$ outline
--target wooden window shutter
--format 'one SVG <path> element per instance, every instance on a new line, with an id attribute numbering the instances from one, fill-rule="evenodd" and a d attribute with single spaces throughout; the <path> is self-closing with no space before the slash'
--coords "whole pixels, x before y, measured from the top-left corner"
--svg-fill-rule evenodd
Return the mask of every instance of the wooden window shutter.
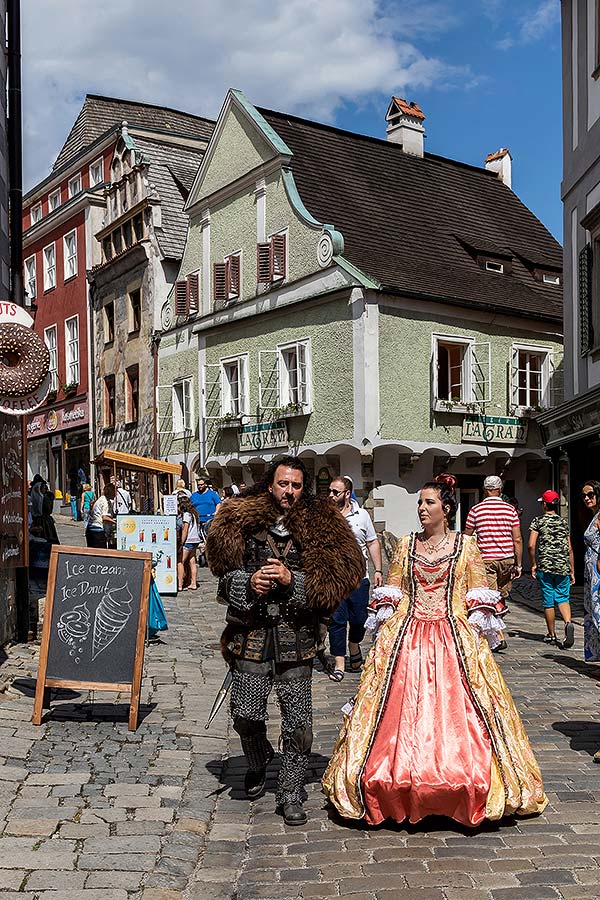
<path id="1" fill-rule="evenodd" d="M 239 255 L 235 255 L 228 258 L 228 272 L 229 276 L 228 295 L 232 297 L 239 297 L 240 293 L 240 259 Z"/>
<path id="2" fill-rule="evenodd" d="M 176 316 L 184 316 L 188 314 L 189 303 L 188 282 L 185 280 L 179 280 L 176 282 L 175 299 L 175 312 Z"/>
<path id="3" fill-rule="evenodd" d="M 273 236 L 271 240 L 272 246 L 272 274 L 273 278 L 284 278 L 286 273 L 286 234 L 279 234 Z"/>
<path id="4" fill-rule="evenodd" d="M 187 278 L 188 286 L 189 310 L 189 314 L 196 314 L 199 312 L 200 300 L 200 281 L 199 272 L 189 274 Z"/>
<path id="5" fill-rule="evenodd" d="M 227 277 L 228 268 L 227 264 L 223 262 L 224 263 L 214 263 L 213 268 L 213 299 L 223 301 L 227 300 L 228 296 L 228 275 Z"/>
<path id="6" fill-rule="evenodd" d="M 579 252 L 579 316 L 580 338 L 580 354 L 585 354 L 591 347 L 593 342 L 592 323 L 592 277 L 593 255 L 592 245 L 588 244 Z"/>
<path id="7" fill-rule="evenodd" d="M 257 243 L 257 283 L 270 283 L 272 278 L 272 255 L 271 251 L 272 247 L 271 242 Z"/>

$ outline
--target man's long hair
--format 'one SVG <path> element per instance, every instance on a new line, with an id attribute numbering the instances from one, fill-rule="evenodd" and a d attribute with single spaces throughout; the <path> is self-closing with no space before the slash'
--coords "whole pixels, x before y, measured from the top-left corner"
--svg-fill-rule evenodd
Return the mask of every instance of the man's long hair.
<path id="1" fill-rule="evenodd" d="M 269 488 L 273 485 L 276 471 L 281 466 L 288 467 L 302 472 L 303 476 L 303 490 L 301 496 L 302 500 L 310 501 L 314 499 L 310 486 L 310 476 L 303 461 L 298 457 L 289 455 L 285 455 L 273 459 L 267 468 L 262 478 L 243 492 L 243 496 L 253 496 L 269 492 Z"/>

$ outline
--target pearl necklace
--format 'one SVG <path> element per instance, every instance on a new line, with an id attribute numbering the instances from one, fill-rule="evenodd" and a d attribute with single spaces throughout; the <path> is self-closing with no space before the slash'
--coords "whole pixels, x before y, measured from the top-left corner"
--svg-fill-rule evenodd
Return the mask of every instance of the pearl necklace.
<path id="1" fill-rule="evenodd" d="M 443 538 L 438 544 L 432 544 L 430 540 L 428 540 L 423 537 L 421 540 L 423 547 L 432 555 L 436 553 L 444 547 L 447 543 L 449 539 L 449 533 L 446 533 Z"/>

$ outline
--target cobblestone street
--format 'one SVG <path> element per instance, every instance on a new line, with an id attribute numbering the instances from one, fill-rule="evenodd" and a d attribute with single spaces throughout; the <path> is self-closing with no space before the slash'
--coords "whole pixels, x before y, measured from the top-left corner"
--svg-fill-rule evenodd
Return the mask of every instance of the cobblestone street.
<path id="1" fill-rule="evenodd" d="M 340 707 L 353 695 L 358 678 L 348 675 L 340 686 L 316 672 L 314 680 L 315 730 L 306 827 L 287 829 L 274 811 L 275 762 L 271 767 L 267 795 L 251 805 L 242 792 L 243 763 L 238 740 L 222 710 L 208 732 L 203 727 L 225 671 L 217 646 L 224 612 L 214 601 L 214 582 L 203 569 L 200 589 L 165 601 L 170 630 L 147 650 L 140 725 L 136 733 L 128 733 L 126 697 L 58 691 L 41 727 L 30 725 L 38 645 L 16 645 L 8 649 L 0 671 L 5 689 L 0 695 L 0 898 L 36 900 L 288 900 L 348 896 L 355 900 L 495 900 L 598 899 L 600 878 L 600 766 L 592 766 L 591 756 L 600 745 L 600 690 L 592 673 L 581 661 L 581 626 L 576 627 L 576 646 L 569 652 L 545 646 L 542 615 L 522 604 L 513 604 L 508 632 L 509 648 L 500 660 L 541 765 L 551 803 L 543 816 L 527 820 L 506 820 L 470 833 L 441 819 L 419 826 L 370 828 L 341 822 L 326 807 L 318 784 L 341 721 Z M 59 530 L 64 543 L 82 543 L 82 528 L 62 522 Z M 278 720 L 275 711 L 269 726 L 271 741 L 277 742 Z"/>

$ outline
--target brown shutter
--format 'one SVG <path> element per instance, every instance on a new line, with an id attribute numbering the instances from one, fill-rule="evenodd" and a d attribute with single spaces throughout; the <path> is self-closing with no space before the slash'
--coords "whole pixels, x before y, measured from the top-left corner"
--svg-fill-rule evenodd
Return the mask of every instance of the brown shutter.
<path id="1" fill-rule="evenodd" d="M 227 300 L 228 294 L 228 278 L 227 276 L 228 266 L 224 263 L 213 263 L 213 301 L 223 301 Z"/>
<path id="2" fill-rule="evenodd" d="M 239 255 L 235 255 L 228 258 L 229 285 L 228 296 L 233 297 L 239 297 L 240 293 L 240 259 Z"/>
<path id="3" fill-rule="evenodd" d="M 594 341 L 592 315 L 592 278 L 593 252 L 591 244 L 586 244 L 579 253 L 579 318 L 580 340 L 580 352 L 583 356 L 590 350 Z"/>
<path id="4" fill-rule="evenodd" d="M 185 280 L 179 280 L 176 282 L 175 299 L 175 312 L 176 316 L 185 316 L 188 312 L 189 305 L 188 282 Z"/>
<path id="5" fill-rule="evenodd" d="M 272 272 L 273 278 L 284 278 L 286 273 L 286 234 L 279 234 L 272 237 Z"/>
<path id="6" fill-rule="evenodd" d="M 257 243 L 257 283 L 261 284 L 270 283 L 272 278 L 272 268 L 271 264 L 272 258 L 271 250 L 272 246 L 270 242 Z"/>
<path id="7" fill-rule="evenodd" d="M 187 279 L 188 283 L 189 309 L 189 314 L 196 314 L 199 312 L 200 300 L 200 283 L 199 272 L 189 274 Z"/>

